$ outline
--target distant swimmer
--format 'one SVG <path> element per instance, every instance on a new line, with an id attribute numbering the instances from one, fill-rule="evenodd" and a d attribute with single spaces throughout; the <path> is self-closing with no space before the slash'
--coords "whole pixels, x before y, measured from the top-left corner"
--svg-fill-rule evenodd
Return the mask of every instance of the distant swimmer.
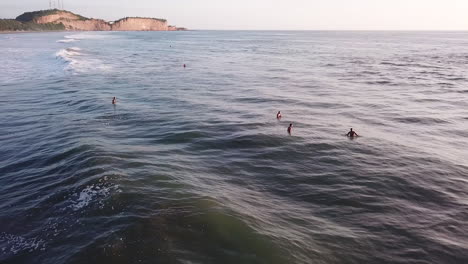
<path id="1" fill-rule="evenodd" d="M 358 137 L 359 136 L 355 131 L 354 132 L 352 128 L 350 128 L 350 131 L 345 135 L 352 138 L 353 137 Z"/>
<path id="2" fill-rule="evenodd" d="M 281 119 L 282 116 L 280 111 L 278 111 L 277 116 L 276 115 L 277 119 Z"/>
<path id="3" fill-rule="evenodd" d="M 113 97 L 112 102 L 112 104 L 116 104 L 116 97 Z"/>
<path id="4" fill-rule="evenodd" d="M 183 64 L 183 67 L 186 68 L 186 64 Z"/>
<path id="5" fill-rule="evenodd" d="M 287 129 L 288 133 L 291 134 L 292 129 L 293 125 L 292 122 Z"/>

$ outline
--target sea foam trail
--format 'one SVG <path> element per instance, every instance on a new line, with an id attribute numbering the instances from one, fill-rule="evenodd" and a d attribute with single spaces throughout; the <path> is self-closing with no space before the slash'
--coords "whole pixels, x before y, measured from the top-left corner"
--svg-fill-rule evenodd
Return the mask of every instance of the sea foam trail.
<path id="1" fill-rule="evenodd" d="M 107 71 L 111 68 L 109 65 L 105 65 L 100 59 L 92 58 L 82 51 L 82 49 L 78 47 L 69 47 L 71 48 L 62 49 L 58 51 L 55 55 L 57 58 L 61 59 L 67 63 L 65 70 L 70 70 L 76 73 L 81 73 L 88 72 L 92 69 L 102 71 Z"/>
<path id="2" fill-rule="evenodd" d="M 60 43 L 65 43 L 78 42 L 79 40 L 71 38 L 67 38 L 67 39 L 58 40 L 55 42 Z"/>
<path id="3" fill-rule="evenodd" d="M 111 34 L 97 34 L 85 33 L 81 33 L 79 34 L 68 35 L 63 38 L 68 39 L 73 39 L 78 41 L 84 39 L 82 40 L 89 39 L 106 39 L 114 36 L 110 35 Z"/>
<path id="4" fill-rule="evenodd" d="M 74 64 L 78 62 L 76 58 L 76 56 L 77 56 L 81 55 L 80 50 L 81 52 L 81 49 L 77 47 L 72 47 L 70 48 L 62 49 L 55 54 L 57 58 L 60 58 L 67 62 L 71 63 L 69 64 Z"/>

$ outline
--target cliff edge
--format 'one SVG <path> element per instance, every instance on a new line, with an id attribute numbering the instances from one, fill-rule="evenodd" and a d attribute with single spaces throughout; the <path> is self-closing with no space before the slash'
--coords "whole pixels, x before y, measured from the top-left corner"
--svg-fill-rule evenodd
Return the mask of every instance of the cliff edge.
<path id="1" fill-rule="evenodd" d="M 129 18 L 124 18 L 114 22 L 111 26 L 111 29 L 115 31 L 166 31 L 170 30 L 166 20 L 161 19 L 147 18 L 127 17 Z"/>
<path id="2" fill-rule="evenodd" d="M 65 10 L 52 9 L 50 10 L 46 10 L 30 12 L 27 12 L 19 16 L 14 20 L 0 20 L 0 31 L 9 30 L 9 31 L 20 30 L 28 30 L 28 28 L 33 28 L 29 30 L 43 30 L 51 28 L 55 30 L 92 31 L 169 31 L 184 30 L 186 29 L 168 25 L 166 19 L 151 18 L 129 17 L 110 22 L 99 19 L 87 18 Z"/>

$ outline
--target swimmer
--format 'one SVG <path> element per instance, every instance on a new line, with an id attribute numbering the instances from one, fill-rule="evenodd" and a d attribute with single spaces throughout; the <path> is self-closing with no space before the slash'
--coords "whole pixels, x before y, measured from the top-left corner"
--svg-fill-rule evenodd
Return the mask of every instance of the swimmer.
<path id="1" fill-rule="evenodd" d="M 354 132 L 352 128 L 350 128 L 350 131 L 345 135 L 352 138 L 353 137 L 358 137 L 359 136 L 355 131 Z"/>
<path id="2" fill-rule="evenodd" d="M 288 133 L 291 134 L 292 129 L 293 125 L 292 122 L 287 129 Z"/>
<path id="3" fill-rule="evenodd" d="M 116 97 L 113 97 L 112 102 L 112 104 L 116 104 Z"/>
<path id="4" fill-rule="evenodd" d="M 186 64 L 183 64 L 183 67 L 186 68 Z"/>
<path id="5" fill-rule="evenodd" d="M 276 115 L 277 119 L 281 119 L 282 116 L 280 111 L 278 111 L 277 116 Z"/>

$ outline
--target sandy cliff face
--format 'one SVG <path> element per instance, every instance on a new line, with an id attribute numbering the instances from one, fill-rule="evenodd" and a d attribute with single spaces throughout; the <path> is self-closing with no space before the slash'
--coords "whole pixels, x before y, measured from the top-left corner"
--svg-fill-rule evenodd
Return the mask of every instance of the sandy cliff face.
<path id="1" fill-rule="evenodd" d="M 64 24 L 66 29 L 69 30 L 74 30 L 93 31 L 107 31 L 111 30 L 111 26 L 106 22 L 103 20 L 94 19 L 84 20 L 75 20 L 61 19 L 56 21 L 56 23 L 60 23 Z"/>
<path id="2" fill-rule="evenodd" d="M 117 31 L 168 31 L 185 30 L 182 28 L 178 28 L 174 26 L 169 26 L 166 20 L 162 19 L 131 17 L 122 19 L 110 23 L 100 19 L 89 19 L 65 10 L 52 9 L 54 10 L 44 10 L 24 13 L 16 18 L 18 21 L 25 22 L 30 22 L 38 24 L 63 24 L 66 30 L 89 31 L 108 31 L 112 30 Z"/>
<path id="3" fill-rule="evenodd" d="M 121 20 L 117 21 L 111 25 L 111 30 L 118 31 L 167 31 L 169 28 L 167 22 L 165 21 L 155 19 L 145 18 L 126 18 Z"/>
<path id="4" fill-rule="evenodd" d="M 111 30 L 111 26 L 106 21 L 97 19 L 87 19 L 71 13 L 63 11 L 59 11 L 54 14 L 47 15 L 36 18 L 32 21 L 39 24 L 52 23 L 57 24 L 62 23 L 67 30 L 98 31 L 104 31 Z"/>

